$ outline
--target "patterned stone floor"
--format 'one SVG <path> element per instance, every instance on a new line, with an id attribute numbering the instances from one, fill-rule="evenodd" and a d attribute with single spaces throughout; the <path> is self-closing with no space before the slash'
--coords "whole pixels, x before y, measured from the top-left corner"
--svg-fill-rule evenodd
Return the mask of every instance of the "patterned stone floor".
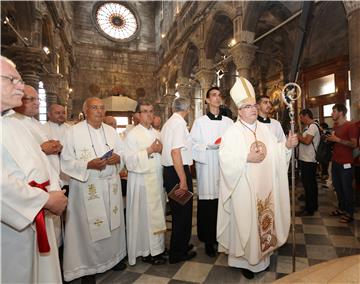
<path id="1" fill-rule="evenodd" d="M 159 266 L 154 266 L 144 263 L 139 258 L 136 265 L 119 272 L 111 271 L 97 275 L 97 283 L 168 283 L 172 284 L 180 283 L 269 283 L 292 272 L 292 236 L 290 232 L 288 242 L 272 255 L 270 268 L 266 271 L 258 274 L 251 281 L 244 278 L 239 269 L 227 267 L 227 258 L 223 253 L 214 258 L 210 258 L 205 254 L 203 244 L 197 240 L 196 231 L 196 218 L 193 217 L 192 242 L 198 255 L 190 261 L 174 264 L 167 264 Z M 342 224 L 337 217 L 330 217 L 329 214 L 336 204 L 334 192 L 319 181 L 319 211 L 312 217 L 296 217 L 296 272 L 309 266 L 332 259 L 350 255 L 360 254 L 360 214 L 358 209 L 353 222 L 349 224 Z M 304 190 L 299 186 L 295 191 L 298 197 Z M 297 201 L 297 212 L 303 202 Z M 196 216 L 196 203 L 194 202 L 194 216 Z M 171 233 L 167 232 L 167 244 Z M 170 230 L 171 224 L 168 216 L 168 225 Z M 77 279 L 71 283 L 81 283 Z"/>

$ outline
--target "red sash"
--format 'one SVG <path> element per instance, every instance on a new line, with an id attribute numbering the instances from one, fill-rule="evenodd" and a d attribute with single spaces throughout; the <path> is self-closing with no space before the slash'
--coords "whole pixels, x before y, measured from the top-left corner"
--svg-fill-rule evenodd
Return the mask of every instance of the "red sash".
<path id="1" fill-rule="evenodd" d="M 45 214 L 44 209 L 41 209 L 35 218 L 36 229 L 37 235 L 37 239 L 39 251 L 41 253 L 46 253 L 50 252 L 50 247 L 47 236 L 45 220 Z M 38 184 L 36 181 L 32 181 L 28 184 L 32 187 L 36 187 L 48 192 L 46 188 L 50 183 L 49 180 L 41 184 Z"/>

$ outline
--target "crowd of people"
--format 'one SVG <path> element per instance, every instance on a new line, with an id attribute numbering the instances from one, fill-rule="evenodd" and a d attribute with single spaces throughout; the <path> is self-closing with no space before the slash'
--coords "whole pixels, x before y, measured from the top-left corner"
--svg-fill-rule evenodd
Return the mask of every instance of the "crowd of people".
<path id="1" fill-rule="evenodd" d="M 173 113 L 160 130 L 161 119 L 155 115 L 152 103 L 144 99 L 138 101 L 134 117 L 137 123 L 127 129 L 122 139 L 116 131 L 116 119 L 105 115 L 106 111 L 103 101 L 96 97 L 87 98 L 83 105 L 84 120 L 72 126 L 65 124 L 65 108 L 57 103 L 49 106 L 47 124 L 41 125 L 36 119 L 39 107 L 39 98 L 36 90 L 23 82 L 13 62 L 1 56 L 1 122 L 2 130 L 1 153 L 2 160 L 1 233 L 2 258 L 7 257 L 1 264 L 2 282 L 59 283 L 80 278 L 83 283 L 95 283 L 95 275 L 111 269 L 122 270 L 126 268 L 125 257 L 131 266 L 139 260 L 155 265 L 172 264 L 192 259 L 197 255 L 190 241 L 192 230 L 193 197 L 183 204 L 176 201 L 193 191 L 192 165 L 195 160 L 197 187 L 197 230 L 199 240 L 203 242 L 207 256 L 215 257 L 219 251 L 228 254 L 228 265 L 241 269 L 244 276 L 250 279 L 270 265 L 270 254 L 287 241 L 290 223 L 290 204 L 288 180 L 288 165 L 293 149 L 300 142 L 301 171 L 306 199 L 303 215 L 311 215 L 318 209 L 315 152 L 320 139 L 320 129 L 314 124 L 311 110 L 300 111 L 300 119 L 307 127 L 302 134 L 289 133 L 286 138 L 279 122 L 270 118 L 271 102 L 267 96 L 261 96 L 256 101 L 253 85 L 243 77 L 237 78 L 230 94 L 238 110 L 238 116 L 235 123 L 221 111 L 222 97 L 219 88 L 211 87 L 206 94 L 207 114 L 195 119 L 190 132 L 186 120 L 190 107 L 190 101 L 182 97 L 176 98 L 172 105 Z M 341 222 L 351 222 L 354 211 L 351 192 L 351 150 L 357 146 L 358 134 L 345 119 L 346 109 L 338 104 L 334 106 L 333 117 L 338 123 L 334 133 L 326 138 L 334 144 L 332 168 L 333 180 L 340 207 L 330 214 L 341 216 Z M 171 210 L 172 221 L 169 251 L 165 246 L 166 221 L 165 216 L 167 199 Z M 176 198 L 167 198 L 166 194 L 174 190 Z M 122 181 L 124 168 L 127 172 L 127 183 Z M 126 200 L 124 205 L 123 199 L 125 183 Z"/>

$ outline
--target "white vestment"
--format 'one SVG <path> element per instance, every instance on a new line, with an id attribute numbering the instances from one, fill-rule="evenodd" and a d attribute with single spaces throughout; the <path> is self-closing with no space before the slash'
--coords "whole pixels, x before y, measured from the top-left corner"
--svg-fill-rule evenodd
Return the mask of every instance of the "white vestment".
<path id="1" fill-rule="evenodd" d="M 286 148 L 284 142 L 277 142 L 275 137 L 263 123 L 257 122 L 256 136 L 258 141 L 262 142 L 266 145 L 267 153 L 265 159 L 260 163 L 250 163 L 246 161 L 251 145 L 255 140 L 253 133 L 238 121 L 226 131 L 222 138 L 219 154 L 220 168 L 220 185 L 217 230 L 217 238 L 219 245 L 219 250 L 229 254 L 228 265 L 248 269 L 254 272 L 258 272 L 265 269 L 269 264 L 269 258 L 272 252 L 286 242 L 288 235 L 290 223 L 290 205 L 287 172 L 291 151 Z"/>
<path id="2" fill-rule="evenodd" d="M 154 142 L 156 138 L 159 139 L 159 132 L 151 128 L 147 129 L 139 124 L 126 136 L 125 143 L 125 161 L 128 171 L 127 194 L 127 217 L 127 228 L 128 260 L 130 265 L 135 265 L 137 256 L 155 256 L 162 253 L 165 248 L 165 242 L 164 237 L 166 229 L 165 214 L 165 192 L 163 188 L 163 184 L 161 160 L 160 154 L 154 152 L 149 158 L 146 149 Z"/>
<path id="3" fill-rule="evenodd" d="M 49 141 L 50 140 L 56 140 L 60 142 L 63 146 L 66 133 L 70 126 L 66 123 L 64 123 L 60 125 L 59 124 L 49 121 L 42 125 L 42 128 L 46 135 Z M 52 165 L 57 172 L 59 172 L 61 181 L 63 186 L 69 184 L 69 181 L 70 177 L 66 175 L 61 171 L 60 164 L 60 159 L 58 155 L 48 155 L 49 159 Z"/>
<path id="4" fill-rule="evenodd" d="M 215 141 L 222 136 L 227 129 L 233 124 L 233 121 L 227 117 L 222 116 L 222 120 L 212 120 L 206 115 L 204 115 L 195 120 L 190 133 L 193 145 L 192 147 L 193 153 L 193 158 L 196 162 L 197 186 L 199 199 L 206 200 L 217 199 L 219 192 L 219 161 L 218 157 L 219 151 L 215 146 Z"/>
<path id="5" fill-rule="evenodd" d="M 40 145 L 45 142 L 51 139 L 47 134 L 44 129 L 42 124 L 36 119 L 19 113 L 15 113 L 14 116 L 16 118 L 29 130 L 39 144 Z M 60 216 L 52 215 L 55 232 L 58 247 L 62 246 L 63 240 L 63 233 L 62 222 Z M 59 176 L 60 171 L 59 160 L 59 154 L 53 154 L 51 155 L 46 155 L 46 156 L 50 163 L 52 170 Z M 59 177 L 60 187 L 64 185 Z"/>
<path id="6" fill-rule="evenodd" d="M 33 181 L 39 184 L 50 181 L 47 191 L 59 190 L 59 181 L 55 172 L 51 170 L 48 160 L 30 131 L 15 117 L 11 110 L 6 116 L 1 118 L 2 134 L 1 154 L 2 160 L 1 212 L 1 252 L 2 256 L 1 269 L 1 283 L 62 283 L 58 252 L 51 213 L 47 211 L 45 215 L 46 230 L 50 248 L 50 253 L 39 253 L 34 219 L 48 199 L 48 193 L 36 187 L 31 187 L 27 184 Z"/>
<path id="7" fill-rule="evenodd" d="M 264 123 L 264 125 L 266 125 L 276 138 L 278 142 L 285 142 L 286 140 L 286 138 L 282 127 L 279 121 L 278 121 L 274 119 L 270 118 L 270 123 Z"/>
<path id="8" fill-rule="evenodd" d="M 119 171 L 118 166 L 108 165 L 102 171 L 87 169 L 88 162 L 103 155 L 112 148 L 117 155 L 122 155 L 122 147 L 120 137 L 113 128 L 103 123 L 97 130 L 83 121 L 71 127 L 67 132 L 61 156 L 61 167 L 64 173 L 70 176 L 68 205 L 66 215 L 64 249 L 64 280 L 69 281 L 87 275 L 105 272 L 122 260 L 126 254 L 125 228 Z"/>

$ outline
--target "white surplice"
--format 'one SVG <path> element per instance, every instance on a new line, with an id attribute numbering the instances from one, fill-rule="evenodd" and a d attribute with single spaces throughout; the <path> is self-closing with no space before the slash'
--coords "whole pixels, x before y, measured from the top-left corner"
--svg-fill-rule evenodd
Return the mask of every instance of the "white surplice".
<path id="1" fill-rule="evenodd" d="M 119 172 L 119 166 L 111 165 L 100 171 L 86 168 L 90 160 L 100 157 L 112 148 L 117 155 L 122 155 L 122 143 L 118 134 L 113 128 L 103 123 L 97 130 L 83 121 L 71 127 L 67 132 L 61 156 L 61 167 L 64 173 L 70 176 L 68 205 L 66 215 L 64 249 L 64 280 L 69 281 L 87 275 L 101 273 L 110 269 L 125 257 L 126 253 L 125 226 Z"/>
<path id="2" fill-rule="evenodd" d="M 289 160 L 292 152 L 285 147 L 285 142 L 278 143 L 275 137 L 263 123 L 257 122 L 256 136 L 258 141 L 262 142 L 266 145 L 267 151 L 266 158 L 260 163 L 247 163 L 247 157 L 251 145 L 255 140 L 254 135 L 243 125 L 238 121 L 223 134 L 219 153 L 220 169 L 220 185 L 217 230 L 217 238 L 219 245 L 219 250 L 229 254 L 228 262 L 230 266 L 245 268 L 255 272 L 263 271 L 270 264 L 269 259 L 272 251 L 285 243 L 287 239 L 290 225 L 290 205 L 287 173 Z M 256 125 L 246 125 L 251 128 Z"/>
<path id="3" fill-rule="evenodd" d="M 33 117 L 26 116 L 19 113 L 15 113 L 14 116 L 17 119 L 30 131 L 39 145 L 51 139 L 47 134 L 42 125 L 38 120 Z M 60 216 L 52 215 L 55 232 L 58 247 L 62 246 L 63 240 L 63 231 L 62 224 Z M 53 171 L 58 175 L 60 174 L 60 162 L 58 153 L 51 155 L 45 155 L 49 161 Z M 60 187 L 64 185 L 59 177 Z"/>
<path id="4" fill-rule="evenodd" d="M 270 118 L 270 123 L 264 123 L 265 127 L 266 125 L 274 136 L 275 135 L 277 142 L 285 142 L 286 140 L 286 138 L 282 127 L 279 121 L 278 121 L 274 119 Z"/>
<path id="5" fill-rule="evenodd" d="M 62 123 L 61 125 L 49 121 L 42 125 L 42 128 L 46 135 L 49 140 L 58 140 L 63 146 L 66 133 L 70 126 L 66 123 Z M 52 165 L 57 172 L 59 172 L 62 185 L 68 185 L 69 183 L 69 176 L 65 175 L 61 170 L 60 165 L 60 159 L 58 155 L 49 155 L 48 157 Z"/>
<path id="6" fill-rule="evenodd" d="M 165 214 L 165 193 L 163 188 L 163 184 L 161 160 L 160 154 L 154 153 L 148 157 L 146 149 L 154 142 L 156 138 L 159 139 L 159 132 L 152 128 L 147 129 L 139 123 L 126 137 L 125 142 L 125 161 L 128 171 L 127 194 L 127 228 L 128 260 L 130 265 L 135 265 L 137 256 L 155 256 L 163 252 L 165 248 L 164 236 L 166 231 Z"/>
<path id="7" fill-rule="evenodd" d="M 233 121 L 227 117 L 222 116 L 222 120 L 211 120 L 206 114 L 195 120 L 190 133 L 192 140 L 193 159 L 196 161 L 197 187 L 199 199 L 206 200 L 217 199 L 219 192 L 219 160 L 218 158 L 219 150 L 207 146 L 214 146 L 215 141 L 222 136 L 225 131 L 233 124 Z"/>
<path id="8" fill-rule="evenodd" d="M 1 154 L 2 160 L 1 213 L 1 250 L 2 257 L 1 268 L 2 274 L 1 279 L 3 283 L 62 283 L 58 253 L 52 218 L 48 211 L 45 216 L 47 236 L 50 246 L 50 252 L 40 254 L 38 250 L 35 226 L 34 220 L 37 214 L 45 204 L 48 198 L 48 193 L 40 189 L 28 186 L 29 182 L 34 181 L 40 184 L 49 180 L 51 184 L 47 187 L 47 191 L 59 190 L 59 181 L 56 173 L 52 171 L 48 160 L 32 134 L 18 119 L 14 117 L 14 113 L 11 111 L 1 118 L 2 134 Z"/>

